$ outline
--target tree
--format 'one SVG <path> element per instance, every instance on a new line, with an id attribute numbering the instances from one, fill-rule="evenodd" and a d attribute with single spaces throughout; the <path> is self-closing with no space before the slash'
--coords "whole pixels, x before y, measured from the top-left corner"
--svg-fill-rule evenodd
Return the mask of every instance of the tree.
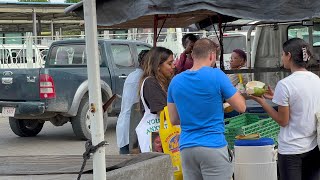
<path id="1" fill-rule="evenodd" d="M 77 3 L 81 1 L 82 0 L 65 0 L 65 3 Z"/>
<path id="2" fill-rule="evenodd" d="M 17 0 L 20 2 L 48 2 L 48 0 Z"/>

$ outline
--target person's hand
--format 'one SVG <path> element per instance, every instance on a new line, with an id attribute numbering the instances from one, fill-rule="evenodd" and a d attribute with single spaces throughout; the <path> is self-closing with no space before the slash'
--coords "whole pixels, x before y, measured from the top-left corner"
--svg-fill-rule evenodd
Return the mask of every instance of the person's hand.
<path id="1" fill-rule="evenodd" d="M 250 99 L 251 99 L 259 103 L 260 104 L 264 103 L 265 101 L 265 100 L 264 96 L 259 96 L 250 95 L 246 96 Z"/>
<path id="2" fill-rule="evenodd" d="M 190 54 L 192 51 L 194 43 L 193 42 L 189 42 L 187 45 L 185 50 L 184 51 L 185 54 Z"/>
<path id="3" fill-rule="evenodd" d="M 263 96 L 264 96 L 264 98 L 272 100 L 274 95 L 274 90 L 270 88 L 272 87 L 268 86 L 268 90 L 266 92 Z"/>
<path id="4" fill-rule="evenodd" d="M 241 93 L 241 94 L 245 99 L 246 100 L 251 99 L 247 93 Z"/>

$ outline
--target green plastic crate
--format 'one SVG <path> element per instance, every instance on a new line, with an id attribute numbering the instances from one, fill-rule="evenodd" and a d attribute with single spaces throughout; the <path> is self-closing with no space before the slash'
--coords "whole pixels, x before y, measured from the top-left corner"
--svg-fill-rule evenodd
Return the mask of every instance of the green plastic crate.
<path id="1" fill-rule="evenodd" d="M 235 136 L 243 134 L 244 135 L 259 133 L 261 137 L 267 137 L 272 138 L 275 142 L 277 145 L 277 139 L 280 128 L 280 126 L 271 118 L 265 114 L 253 114 L 245 113 L 238 116 L 233 117 L 231 118 L 225 119 L 226 126 L 225 127 L 225 134 L 227 142 L 228 142 L 229 148 L 233 149 L 234 147 Z"/>

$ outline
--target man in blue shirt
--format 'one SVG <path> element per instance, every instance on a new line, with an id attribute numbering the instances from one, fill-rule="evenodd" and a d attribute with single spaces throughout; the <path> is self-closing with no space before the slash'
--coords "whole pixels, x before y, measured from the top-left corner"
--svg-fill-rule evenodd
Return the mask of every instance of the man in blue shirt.
<path id="1" fill-rule="evenodd" d="M 172 79 L 168 91 L 168 106 L 171 122 L 176 125 L 181 125 L 180 147 L 184 180 L 197 180 L 206 179 L 211 180 L 215 179 L 220 180 L 230 180 L 232 175 L 232 164 L 229 159 L 227 144 L 224 134 L 224 121 L 223 100 L 226 100 L 233 108 L 239 112 L 245 112 L 246 107 L 245 100 L 232 84 L 226 74 L 219 69 L 211 67 L 215 64 L 217 46 L 214 42 L 208 39 L 200 39 L 194 45 L 192 56 L 194 60 L 194 64 L 191 69 L 179 74 Z"/>

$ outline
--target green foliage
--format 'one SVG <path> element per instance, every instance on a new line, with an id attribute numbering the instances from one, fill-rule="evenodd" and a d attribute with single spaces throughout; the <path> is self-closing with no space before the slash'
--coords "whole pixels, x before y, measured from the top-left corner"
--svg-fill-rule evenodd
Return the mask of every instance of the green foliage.
<path id="1" fill-rule="evenodd" d="M 17 0 L 20 2 L 48 2 L 48 0 Z"/>
<path id="2" fill-rule="evenodd" d="M 65 0 L 65 3 L 77 3 L 81 1 L 82 0 Z"/>

